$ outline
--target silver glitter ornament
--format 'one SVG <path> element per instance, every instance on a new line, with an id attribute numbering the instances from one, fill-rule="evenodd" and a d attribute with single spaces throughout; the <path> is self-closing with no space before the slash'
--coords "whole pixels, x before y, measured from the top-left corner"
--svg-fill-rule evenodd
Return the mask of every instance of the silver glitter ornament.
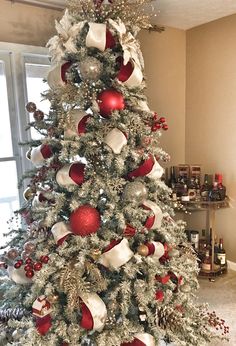
<path id="1" fill-rule="evenodd" d="M 124 189 L 123 196 L 123 200 L 126 202 L 134 202 L 132 203 L 142 204 L 146 198 L 147 196 L 147 190 L 145 186 L 140 182 L 138 182 L 134 181 L 127 184 Z"/>
<path id="2" fill-rule="evenodd" d="M 97 59 L 93 57 L 88 57 L 86 58 L 78 64 L 79 72 L 80 76 L 82 80 L 92 81 L 96 81 L 100 78 L 102 71 L 103 64 Z"/>
<path id="3" fill-rule="evenodd" d="M 23 335 L 23 331 L 21 329 L 17 329 L 15 330 L 14 330 L 12 334 L 12 338 L 15 340 L 19 340 Z"/>

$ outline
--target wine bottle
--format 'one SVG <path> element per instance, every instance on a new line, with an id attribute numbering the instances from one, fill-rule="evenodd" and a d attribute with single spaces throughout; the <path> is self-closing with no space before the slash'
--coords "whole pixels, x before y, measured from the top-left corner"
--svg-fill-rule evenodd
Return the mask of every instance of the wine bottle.
<path id="1" fill-rule="evenodd" d="M 222 198 L 219 200 L 224 200 L 226 196 L 226 188 L 223 184 L 223 175 L 218 173 L 216 173 L 215 176 L 215 181 L 217 182 L 217 186 L 219 191 L 220 198 Z"/>
<path id="2" fill-rule="evenodd" d="M 209 175 L 207 174 L 205 174 L 204 178 L 204 182 L 201 188 L 200 195 L 201 193 L 201 199 L 204 201 L 208 201 L 209 197 L 209 193 L 211 189 L 211 186 L 209 180 Z"/>
<path id="3" fill-rule="evenodd" d="M 226 252 L 223 246 L 223 238 L 220 238 L 218 251 L 217 254 L 217 258 L 222 268 L 223 267 L 226 265 Z"/>
<path id="4" fill-rule="evenodd" d="M 215 182 L 214 181 L 213 186 L 209 193 L 209 197 L 210 201 L 221 201 L 222 199 L 222 197 L 219 189 L 218 188 L 218 184 L 219 183 Z"/>

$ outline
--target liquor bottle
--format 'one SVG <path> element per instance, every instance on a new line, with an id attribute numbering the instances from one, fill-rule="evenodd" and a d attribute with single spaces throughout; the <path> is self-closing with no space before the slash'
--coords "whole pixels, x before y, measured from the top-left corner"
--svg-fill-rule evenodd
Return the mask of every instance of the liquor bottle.
<path id="1" fill-rule="evenodd" d="M 195 181 L 196 197 L 196 199 L 198 202 L 201 198 L 200 189 L 200 182 L 198 178 L 196 178 Z"/>
<path id="2" fill-rule="evenodd" d="M 184 202 L 186 202 L 190 200 L 189 198 L 187 184 L 184 184 L 182 192 L 181 200 Z"/>
<path id="3" fill-rule="evenodd" d="M 221 267 L 224 267 L 226 264 L 226 252 L 223 246 L 223 238 L 220 238 L 218 251 L 217 254 L 217 259 L 219 260 Z"/>
<path id="4" fill-rule="evenodd" d="M 170 176 L 169 180 L 168 185 L 170 188 L 175 189 L 176 181 L 174 166 L 171 166 L 170 169 Z"/>
<path id="5" fill-rule="evenodd" d="M 189 183 L 188 186 L 188 190 L 189 200 L 192 201 L 196 200 L 196 188 L 195 179 L 193 178 L 191 178 Z"/>
<path id="6" fill-rule="evenodd" d="M 213 184 L 213 186 L 209 193 L 209 200 L 212 201 L 221 201 L 222 196 L 218 187 L 218 183 L 215 181 Z"/>
<path id="7" fill-rule="evenodd" d="M 219 249 L 219 245 L 217 239 L 217 235 L 215 235 L 214 244 L 214 262 L 217 266 L 218 265 L 220 264 L 219 260 L 217 256 Z"/>
<path id="8" fill-rule="evenodd" d="M 209 181 L 209 175 L 207 174 L 205 174 L 204 178 L 204 182 L 202 186 L 200 191 L 201 197 L 202 200 L 204 201 L 208 201 L 209 197 L 209 193 L 211 189 L 211 185 Z"/>
<path id="9" fill-rule="evenodd" d="M 220 196 L 221 196 L 221 200 L 224 200 L 226 196 L 226 188 L 223 184 L 223 175 L 218 173 L 216 173 L 215 176 L 215 181 L 217 182 Z"/>
<path id="10" fill-rule="evenodd" d="M 201 266 L 203 271 L 211 271 L 212 267 L 211 269 L 211 259 L 210 255 L 209 250 L 206 250 L 205 256 L 202 262 Z"/>

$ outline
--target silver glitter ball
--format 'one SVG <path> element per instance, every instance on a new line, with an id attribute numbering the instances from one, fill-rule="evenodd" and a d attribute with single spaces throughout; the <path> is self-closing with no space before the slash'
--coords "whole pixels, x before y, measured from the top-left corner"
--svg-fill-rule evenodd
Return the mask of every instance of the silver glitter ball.
<path id="1" fill-rule="evenodd" d="M 123 200 L 126 202 L 132 202 L 138 204 L 142 204 L 147 197 L 147 190 L 145 186 L 140 182 L 130 182 L 125 186 L 123 194 Z"/>
<path id="2" fill-rule="evenodd" d="M 86 58 L 78 64 L 79 72 L 80 76 L 82 80 L 93 81 L 97 81 L 100 77 L 102 72 L 103 64 L 97 59 L 93 57 L 88 57 Z"/>

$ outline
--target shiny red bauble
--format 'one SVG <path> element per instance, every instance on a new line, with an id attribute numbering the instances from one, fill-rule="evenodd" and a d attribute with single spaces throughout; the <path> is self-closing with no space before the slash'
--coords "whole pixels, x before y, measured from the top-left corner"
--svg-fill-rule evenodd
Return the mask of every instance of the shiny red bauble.
<path id="1" fill-rule="evenodd" d="M 34 264 L 33 269 L 36 271 L 40 271 L 42 268 L 42 263 L 40 262 L 38 262 Z"/>
<path id="2" fill-rule="evenodd" d="M 28 271 L 33 269 L 32 266 L 32 264 L 26 264 L 24 268 L 25 271 Z"/>
<path id="3" fill-rule="evenodd" d="M 75 210 L 74 211 L 70 216 L 70 224 L 71 230 L 74 234 L 82 236 L 86 236 L 97 232 L 100 226 L 101 218 L 100 220 L 100 215 L 96 208 L 93 207 L 87 204 L 82 206 L 81 206 Z"/>
<path id="4" fill-rule="evenodd" d="M 32 270 L 28 270 L 27 272 L 26 270 L 25 276 L 28 278 L 32 278 L 34 275 L 34 271 Z"/>
<path id="5" fill-rule="evenodd" d="M 79 185 L 83 184 L 84 180 L 84 176 L 85 166 L 84 164 L 77 162 L 79 163 L 76 163 L 72 164 L 69 171 L 69 175 L 72 180 L 78 185 Z"/>
<path id="6" fill-rule="evenodd" d="M 167 129 L 168 131 L 168 125 L 167 124 L 163 124 L 162 129 L 166 131 Z"/>
<path id="7" fill-rule="evenodd" d="M 45 264 L 47 264 L 49 260 L 49 256 L 44 255 L 46 256 L 41 256 L 40 259 L 41 262 Z"/>
<path id="8" fill-rule="evenodd" d="M 22 266 L 23 262 L 24 261 L 21 260 L 17 261 L 14 265 L 15 268 L 18 269 Z"/>
<path id="9" fill-rule="evenodd" d="M 98 103 L 100 111 L 100 115 L 105 118 L 109 118 L 114 110 L 122 110 L 125 108 L 125 104 L 123 95 L 119 92 L 114 89 L 107 89 L 109 90 L 105 90 L 98 95 Z"/>
<path id="10" fill-rule="evenodd" d="M 134 68 L 131 62 L 130 61 L 125 65 L 124 66 L 124 61 L 123 57 L 119 57 L 118 56 L 117 61 L 119 65 L 119 72 L 117 76 L 118 80 L 122 82 L 126 82 L 132 74 L 134 69 Z"/>
<path id="11" fill-rule="evenodd" d="M 32 263 L 32 259 L 28 257 L 27 257 L 25 261 L 25 265 L 26 264 L 30 265 Z"/>

